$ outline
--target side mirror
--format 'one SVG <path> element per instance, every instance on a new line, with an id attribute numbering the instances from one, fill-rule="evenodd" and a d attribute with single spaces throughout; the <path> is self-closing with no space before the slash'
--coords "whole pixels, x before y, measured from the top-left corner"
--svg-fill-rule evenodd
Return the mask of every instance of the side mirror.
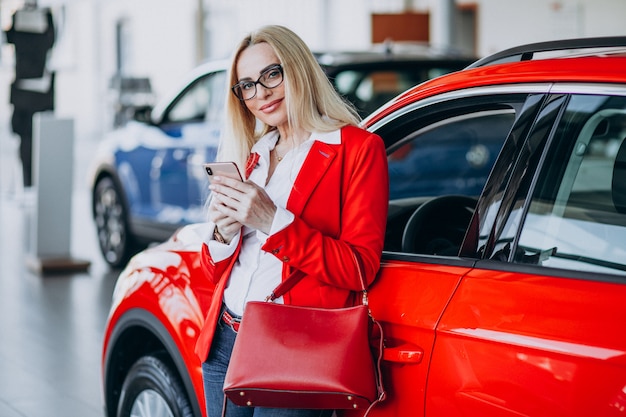
<path id="1" fill-rule="evenodd" d="M 133 116 L 133 120 L 144 123 L 148 124 L 152 124 L 151 115 L 152 110 L 152 106 L 142 106 L 135 109 L 134 108 Z"/>

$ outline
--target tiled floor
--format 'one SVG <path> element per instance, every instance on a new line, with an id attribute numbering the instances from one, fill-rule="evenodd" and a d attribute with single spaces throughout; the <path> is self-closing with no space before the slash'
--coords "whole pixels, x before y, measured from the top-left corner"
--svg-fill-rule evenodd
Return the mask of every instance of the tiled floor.
<path id="1" fill-rule="evenodd" d="M 92 262 L 88 270 L 80 273 L 40 274 L 27 267 L 27 260 L 33 258 L 31 232 L 34 228 L 36 192 L 24 193 L 16 183 L 15 142 L 0 134 L 0 417 L 103 417 L 103 412 L 100 385 L 100 364 L 103 330 L 117 273 L 106 266 L 99 255 L 93 225 L 90 218 L 88 191 L 84 179 L 85 168 L 92 146 L 76 144 L 75 182 L 72 203 L 72 224 L 68 226 L 71 239 L 71 257 Z"/>

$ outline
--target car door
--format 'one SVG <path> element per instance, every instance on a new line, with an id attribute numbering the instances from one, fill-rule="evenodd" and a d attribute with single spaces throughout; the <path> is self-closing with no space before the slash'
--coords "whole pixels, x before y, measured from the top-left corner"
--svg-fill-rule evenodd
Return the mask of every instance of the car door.
<path id="1" fill-rule="evenodd" d="M 440 238 L 435 231 L 443 230 L 450 242 L 449 252 L 445 255 L 417 251 L 413 253 L 405 250 L 405 243 L 415 241 L 404 237 L 407 224 L 415 212 L 427 202 L 451 196 L 464 196 L 475 201 L 504 142 L 517 120 L 537 111 L 538 99 L 529 104 L 529 93 L 521 94 L 502 88 L 499 94 L 477 90 L 447 95 L 400 110 L 370 128 L 382 136 L 389 150 L 391 199 L 384 255 L 379 275 L 370 291 L 370 304 L 374 317 L 383 324 L 386 343 L 383 372 L 388 399 L 372 410 L 371 415 L 397 416 L 402 415 L 423 415 L 430 363 L 436 336 L 435 330 L 442 314 L 464 276 L 471 271 L 477 258 L 457 256 L 464 235 L 455 232 L 459 228 L 466 229 L 469 222 L 468 215 L 453 219 L 443 215 L 429 223 L 439 225 L 426 233 L 416 232 L 416 238 L 435 241 Z M 448 229 L 455 229 L 454 233 L 448 235 Z"/>
<path id="2" fill-rule="evenodd" d="M 626 244 L 626 88 L 604 86 L 602 94 L 592 94 L 588 86 L 556 86 L 553 94 L 546 99 L 529 135 L 507 144 L 488 182 L 472 221 L 472 226 L 461 253 L 482 259 L 461 280 L 437 325 L 426 389 L 425 416 L 623 416 L 626 405 Z"/>

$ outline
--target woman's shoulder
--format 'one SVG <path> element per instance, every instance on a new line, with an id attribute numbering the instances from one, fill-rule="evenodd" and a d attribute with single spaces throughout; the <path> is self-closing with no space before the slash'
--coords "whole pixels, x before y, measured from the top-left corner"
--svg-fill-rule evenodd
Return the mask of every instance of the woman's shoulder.
<path id="1" fill-rule="evenodd" d="M 370 134 L 368 131 L 361 127 L 356 125 L 345 125 L 340 129 L 342 133 L 342 135 L 366 135 Z"/>
<path id="2" fill-rule="evenodd" d="M 342 142 L 348 145 L 356 144 L 366 142 L 382 142 L 382 138 L 376 134 L 368 131 L 361 127 L 353 125 L 347 125 L 341 128 L 341 134 Z"/>

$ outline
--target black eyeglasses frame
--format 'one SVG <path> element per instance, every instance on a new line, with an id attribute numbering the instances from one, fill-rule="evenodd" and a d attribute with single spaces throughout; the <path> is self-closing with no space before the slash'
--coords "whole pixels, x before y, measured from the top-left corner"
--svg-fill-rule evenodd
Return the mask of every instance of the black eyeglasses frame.
<path id="1" fill-rule="evenodd" d="M 254 85 L 254 93 L 251 97 L 247 98 L 243 98 L 243 95 L 241 91 L 241 85 L 244 83 L 249 83 L 252 81 L 241 81 L 232 86 L 231 90 L 236 97 L 241 101 L 245 101 L 250 100 L 256 97 L 257 91 L 257 83 L 267 89 L 273 89 L 281 85 L 284 81 L 284 72 L 283 68 L 281 64 L 275 64 L 268 67 L 262 72 L 257 80 L 251 83 Z M 281 75 L 281 81 L 274 86 L 270 87 L 266 85 L 260 80 L 265 76 L 272 71 L 276 70 L 277 68 Z"/>

